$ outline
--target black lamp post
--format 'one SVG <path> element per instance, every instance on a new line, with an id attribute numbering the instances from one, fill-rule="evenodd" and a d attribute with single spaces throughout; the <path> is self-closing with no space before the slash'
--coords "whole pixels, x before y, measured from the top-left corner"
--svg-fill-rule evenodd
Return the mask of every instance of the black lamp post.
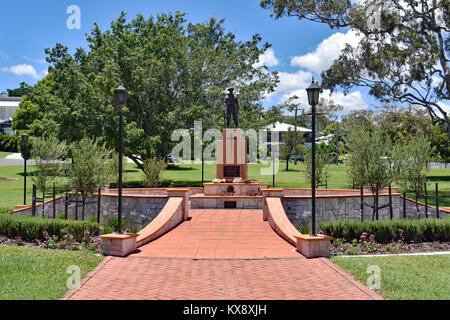
<path id="1" fill-rule="evenodd" d="M 316 181 L 315 170 L 316 164 L 315 159 L 316 145 L 315 147 L 316 133 L 316 128 L 315 121 L 316 111 L 315 107 L 316 107 L 319 101 L 319 95 L 322 88 L 315 82 L 313 78 L 310 86 L 306 89 L 308 97 L 308 101 L 312 108 L 312 113 L 311 111 L 312 117 L 312 177 L 311 181 L 312 199 L 311 211 L 312 217 L 312 222 L 311 235 L 314 236 L 316 235 L 316 223 L 315 219 L 316 199 Z"/>
<path id="2" fill-rule="evenodd" d="M 27 186 L 26 188 L 27 172 L 27 168 L 28 150 L 28 146 L 29 136 L 27 133 L 23 133 L 21 137 L 22 139 L 22 153 L 24 160 L 24 205 L 26 205 L 26 194 Z"/>
<path id="3" fill-rule="evenodd" d="M 119 109 L 119 114 L 120 118 L 119 123 L 119 166 L 118 189 L 118 228 L 117 233 L 122 234 L 122 163 L 123 155 L 122 157 L 123 149 L 123 108 L 126 106 L 128 94 L 128 90 L 121 85 L 120 85 L 114 90 L 115 104 Z"/>

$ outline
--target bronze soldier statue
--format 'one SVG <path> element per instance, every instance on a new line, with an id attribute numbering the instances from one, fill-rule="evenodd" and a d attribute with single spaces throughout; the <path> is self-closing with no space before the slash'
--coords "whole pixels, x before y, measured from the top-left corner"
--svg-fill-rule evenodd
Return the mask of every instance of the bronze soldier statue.
<path id="1" fill-rule="evenodd" d="M 225 102 L 227 109 L 227 115 L 226 128 L 230 128 L 231 115 L 232 116 L 233 116 L 235 127 L 238 128 L 238 118 L 239 106 L 237 97 L 235 97 L 233 93 L 234 89 L 233 88 L 229 88 L 228 90 L 229 92 Z"/>

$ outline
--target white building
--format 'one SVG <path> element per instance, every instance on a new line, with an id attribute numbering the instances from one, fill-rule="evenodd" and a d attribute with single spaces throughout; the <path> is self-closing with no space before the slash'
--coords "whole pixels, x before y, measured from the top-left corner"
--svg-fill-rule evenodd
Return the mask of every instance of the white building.
<path id="1" fill-rule="evenodd" d="M 272 132 L 279 132 L 279 138 L 281 143 L 283 140 L 283 133 L 286 132 L 291 131 L 295 131 L 295 126 L 289 124 L 278 122 L 275 123 L 267 126 L 266 125 L 265 129 Z M 304 140 L 307 143 L 311 142 L 312 138 L 312 130 L 298 126 L 297 127 L 297 132 L 301 132 L 303 134 Z M 267 139 L 270 140 L 270 134 Z"/>
<path id="2" fill-rule="evenodd" d="M 12 119 L 17 110 L 22 99 L 21 97 L 0 97 L 0 133 L 9 134 L 13 134 L 11 127 L 12 123 Z"/>

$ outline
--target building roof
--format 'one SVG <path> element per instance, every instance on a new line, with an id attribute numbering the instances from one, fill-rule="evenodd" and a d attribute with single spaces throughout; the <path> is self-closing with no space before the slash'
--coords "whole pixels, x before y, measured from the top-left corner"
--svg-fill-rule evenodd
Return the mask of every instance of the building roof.
<path id="1" fill-rule="evenodd" d="M 20 102 L 22 99 L 22 97 L 14 97 L 0 96 L 0 101 L 9 101 Z"/>
<path id="2" fill-rule="evenodd" d="M 4 97 L 0 96 L 0 107 L 19 107 L 19 103 L 21 102 L 22 98 L 23 97 Z"/>
<path id="3" fill-rule="evenodd" d="M 267 126 L 264 128 L 267 130 L 282 132 L 286 132 L 290 130 L 289 129 L 292 131 L 295 131 L 295 126 L 289 124 L 278 122 L 275 123 Z M 298 126 L 297 127 L 297 131 L 300 132 L 312 132 L 312 130 Z"/>

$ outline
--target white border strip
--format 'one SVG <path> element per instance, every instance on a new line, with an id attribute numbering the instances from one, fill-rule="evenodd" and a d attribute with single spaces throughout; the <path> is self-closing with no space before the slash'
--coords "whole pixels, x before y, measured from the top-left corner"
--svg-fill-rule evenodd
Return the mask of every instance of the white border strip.
<path id="1" fill-rule="evenodd" d="M 450 251 L 438 251 L 434 252 L 430 252 L 416 253 L 394 254 L 386 254 L 366 255 L 351 255 L 335 256 L 331 258 L 364 258 L 383 257 L 404 256 L 417 256 L 438 255 L 445 255 L 450 254 Z"/>

